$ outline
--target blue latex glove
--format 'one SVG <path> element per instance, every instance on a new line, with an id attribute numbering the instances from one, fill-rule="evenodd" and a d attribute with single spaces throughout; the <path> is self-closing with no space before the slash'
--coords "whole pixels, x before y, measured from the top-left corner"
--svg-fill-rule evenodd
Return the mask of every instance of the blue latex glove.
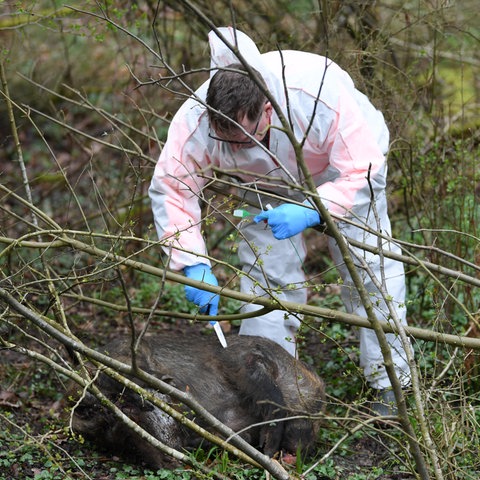
<path id="1" fill-rule="evenodd" d="M 207 291 L 194 287 L 185 285 L 185 292 L 187 300 L 192 302 L 200 307 L 200 313 L 207 313 L 210 315 L 217 315 L 218 312 L 219 296 Z M 218 286 L 218 281 L 208 265 L 202 263 L 185 267 L 183 271 L 187 277 L 193 280 L 200 281 L 211 285 Z"/>
<path id="2" fill-rule="evenodd" d="M 279 240 L 286 239 L 295 235 L 310 227 L 321 224 L 321 217 L 317 211 L 300 205 L 292 204 L 283 204 L 271 210 L 263 211 L 254 218 L 255 223 L 265 220 L 271 228 L 275 238 Z"/>

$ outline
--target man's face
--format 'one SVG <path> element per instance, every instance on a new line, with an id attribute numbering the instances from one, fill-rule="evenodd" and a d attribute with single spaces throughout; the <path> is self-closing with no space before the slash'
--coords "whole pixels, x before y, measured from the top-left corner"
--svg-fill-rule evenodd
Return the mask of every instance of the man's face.
<path id="1" fill-rule="evenodd" d="M 251 148 L 257 146 L 257 145 L 253 139 L 254 138 L 258 141 L 262 141 L 266 134 L 270 125 L 272 110 L 271 102 L 266 102 L 257 120 L 252 122 L 245 115 L 238 123 L 243 127 L 245 131 L 251 133 L 248 135 L 240 130 L 228 136 L 228 138 L 224 136 L 216 136 L 210 135 L 211 137 L 221 141 L 229 143 L 231 149 L 234 151 L 245 148 Z"/>

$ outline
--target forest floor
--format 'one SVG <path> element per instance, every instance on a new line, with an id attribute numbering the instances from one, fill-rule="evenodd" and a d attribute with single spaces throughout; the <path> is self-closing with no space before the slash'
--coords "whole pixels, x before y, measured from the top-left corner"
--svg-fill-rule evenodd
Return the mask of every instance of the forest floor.
<path id="1" fill-rule="evenodd" d="M 4 349 L 0 356 L 0 480 L 21 479 L 65 479 L 88 478 L 99 480 L 136 479 L 154 480 L 159 479 L 181 479 L 203 478 L 183 469 L 153 472 L 139 463 L 133 464 L 101 450 L 96 446 L 76 440 L 69 434 L 68 385 L 44 365 L 39 364 L 16 352 Z M 395 435 L 397 429 L 368 427 L 350 436 L 334 449 L 335 436 L 347 434 L 346 423 L 339 420 L 326 425 L 326 433 L 322 435 L 317 459 L 325 458 L 306 479 L 390 480 L 411 479 L 416 478 L 406 471 L 404 463 L 395 456 L 402 450 Z M 306 335 L 301 353 L 311 364 L 328 358 L 333 346 L 330 341 L 320 340 L 318 335 Z M 180 320 L 160 325 L 162 330 L 168 329 L 172 335 L 183 333 L 189 327 L 194 335 L 213 334 L 197 324 L 185 326 Z M 225 472 L 228 478 L 243 479 L 267 478 L 261 472 L 249 469 L 245 466 L 236 465 L 234 470 Z M 304 472 L 308 466 L 285 465 L 292 473 L 292 478 L 298 478 L 299 469 Z M 98 338 L 98 333 L 86 325 L 82 325 L 83 337 Z M 121 333 L 120 325 L 111 324 L 106 337 L 114 337 Z M 336 411 L 341 408 L 341 404 L 329 393 L 329 409 Z M 205 458 L 208 463 L 220 462 L 218 455 Z M 337 375 L 342 376 L 342 367 L 338 364 Z"/>

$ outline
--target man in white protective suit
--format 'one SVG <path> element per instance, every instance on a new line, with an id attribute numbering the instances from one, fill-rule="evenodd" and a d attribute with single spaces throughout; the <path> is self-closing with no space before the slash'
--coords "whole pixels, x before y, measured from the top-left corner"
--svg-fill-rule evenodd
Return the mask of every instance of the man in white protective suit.
<path id="1" fill-rule="evenodd" d="M 302 191 L 302 177 L 293 148 L 271 103 L 237 58 L 214 31 L 209 33 L 212 75 L 180 108 L 171 122 L 167 139 L 156 167 L 149 191 L 157 232 L 170 256 L 170 268 L 183 272 L 189 278 L 218 286 L 203 238 L 200 198 L 213 166 L 232 176 L 245 187 L 245 198 L 260 206 L 253 221 L 239 228 L 242 238 L 238 252 L 244 273 L 241 278 L 241 291 L 262 296 L 272 291 L 280 300 L 305 303 L 307 296 L 302 266 L 306 253 L 302 230 L 322 224 L 319 213 Z M 385 156 L 389 145 L 389 133 L 382 115 L 354 85 L 348 74 L 332 61 L 319 55 L 296 51 L 277 51 L 261 54 L 252 40 L 240 31 L 225 27 L 218 30 L 230 44 L 237 45 L 242 56 L 280 107 L 283 115 L 290 123 L 297 140 L 305 139 L 302 150 L 304 159 L 317 188 L 316 194 L 335 219 L 343 235 L 371 245 L 378 246 L 378 237 L 353 224 L 359 224 L 390 235 L 390 228 L 385 191 L 387 169 Z M 366 378 L 377 395 L 371 407 L 380 415 L 396 414 L 394 397 L 374 330 L 360 328 L 360 363 Z M 281 311 L 271 311 L 267 314 L 242 320 L 240 334 L 267 337 L 277 342 L 296 356 L 295 336 L 300 324 L 299 316 Z M 381 282 L 383 278 L 400 321 L 405 322 L 405 280 L 402 263 L 357 249 L 358 253 Z M 329 251 L 343 279 L 342 297 L 348 311 L 365 318 L 366 314 L 335 240 L 329 238 Z M 404 349 L 399 338 L 393 334 L 388 335 L 396 372 L 403 386 L 410 384 L 410 374 Z M 389 320 L 389 309 L 358 257 L 356 263 L 380 320 Z M 187 299 L 198 305 L 201 311 L 217 315 L 219 297 L 207 291 L 186 286 Z M 259 309 L 258 305 L 244 304 L 243 310 L 249 312 Z M 384 241 L 384 248 L 398 252 L 398 246 Z"/>

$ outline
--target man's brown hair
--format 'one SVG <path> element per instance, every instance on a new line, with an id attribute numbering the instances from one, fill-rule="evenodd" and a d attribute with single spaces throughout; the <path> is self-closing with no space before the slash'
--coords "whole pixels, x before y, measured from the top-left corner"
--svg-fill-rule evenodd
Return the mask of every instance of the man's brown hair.
<path id="1" fill-rule="evenodd" d="M 238 123 L 246 115 L 248 120 L 252 122 L 258 119 L 266 100 L 266 96 L 262 91 L 258 84 L 259 82 L 266 90 L 266 85 L 259 72 L 254 69 L 256 79 L 251 78 L 243 65 L 239 63 L 234 63 L 223 69 L 218 70 L 211 79 L 207 93 L 206 102 L 209 107 L 208 112 L 210 123 L 216 132 L 227 136 L 238 131 L 238 127 L 230 120 L 232 119 Z"/>

